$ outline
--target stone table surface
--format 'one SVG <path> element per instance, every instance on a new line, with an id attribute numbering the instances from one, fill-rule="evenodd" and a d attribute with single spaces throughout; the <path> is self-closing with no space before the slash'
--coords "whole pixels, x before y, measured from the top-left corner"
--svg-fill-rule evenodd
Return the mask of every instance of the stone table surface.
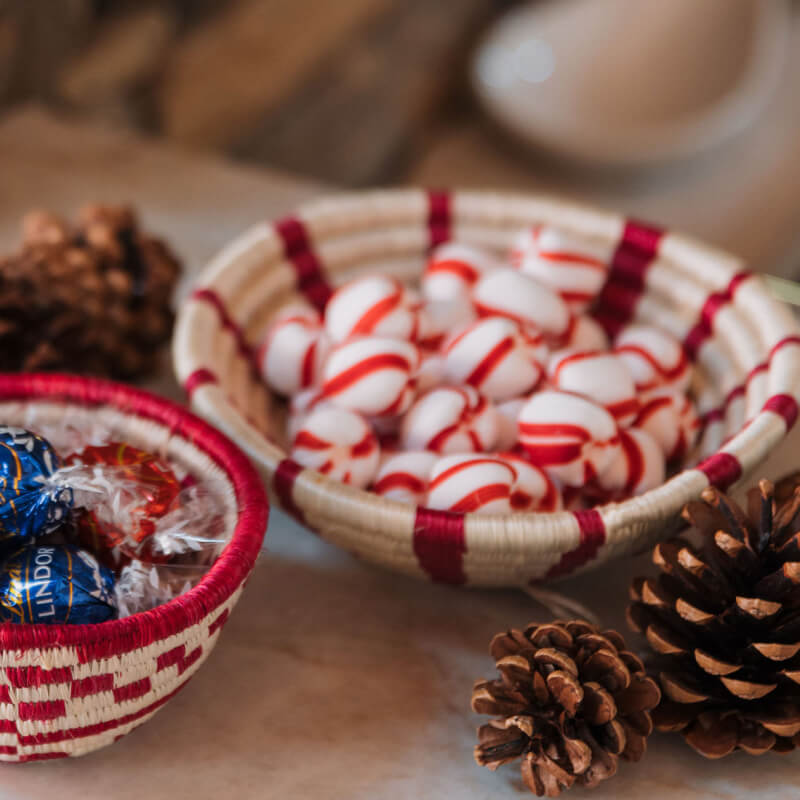
<path id="1" fill-rule="evenodd" d="M 467 800 L 523 796 L 517 770 L 508 766 L 494 775 L 471 761 L 477 718 L 468 709 L 472 681 L 493 671 L 486 647 L 494 632 L 550 615 L 521 592 L 463 590 L 421 583 L 355 561 L 273 511 L 264 554 L 214 653 L 190 684 L 153 719 L 114 746 L 77 760 L 0 766 L 0 800 L 146 798 L 414 798 L 458 797 Z M 36 205 L 68 211 L 86 200 L 130 201 L 140 207 L 147 223 L 170 238 L 194 271 L 232 235 L 258 219 L 283 213 L 320 189 L 283 175 L 235 167 L 108 131 L 51 119 L 33 109 L 0 122 L 0 248 L 12 246 L 20 213 Z M 621 767 L 619 776 L 592 793 L 593 799 L 797 798 L 800 755 L 752 757 L 740 754 L 718 762 L 704 761 L 675 737 L 653 735 L 645 762 Z M 642 557 L 560 583 L 558 590 L 586 604 L 610 626 L 621 626 L 629 578 L 648 565 Z M 777 457 L 785 466 L 797 448 L 797 437 Z M 175 391 L 165 374 L 159 388 Z"/>

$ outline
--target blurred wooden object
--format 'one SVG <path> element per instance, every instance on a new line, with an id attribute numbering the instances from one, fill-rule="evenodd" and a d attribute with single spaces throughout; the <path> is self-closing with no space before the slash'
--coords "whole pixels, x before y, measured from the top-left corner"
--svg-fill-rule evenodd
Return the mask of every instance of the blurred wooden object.
<path id="1" fill-rule="evenodd" d="M 398 176 L 416 155 L 428 133 L 449 110 L 454 88 L 462 79 L 462 66 L 476 33 L 492 15 L 518 0 L 406 0 L 402 3 L 391 0 L 234 0 L 215 4 L 205 0 L 68 0 L 54 4 L 14 0 L 0 0 L 0 105 L 6 84 L 9 100 L 44 99 L 65 108 L 157 134 L 186 145 L 232 153 L 244 159 L 281 166 L 348 185 L 383 182 Z"/>
<path id="2" fill-rule="evenodd" d="M 341 41 L 325 55 L 297 89 L 276 106 L 265 110 L 262 123 L 241 136 L 233 152 L 245 158 L 278 163 L 289 169 L 339 183 L 357 186 L 377 182 L 397 174 L 414 154 L 432 121 L 441 117 L 450 94 L 461 75 L 460 65 L 476 32 L 489 16 L 493 4 L 487 0 L 409 0 L 390 4 L 364 26 L 357 36 Z"/>
<path id="3" fill-rule="evenodd" d="M 167 64 L 161 89 L 161 108 L 164 132 L 167 136 L 185 144 L 225 148 L 303 83 L 308 73 L 331 49 L 356 37 L 356 28 L 390 7 L 390 0 L 349 0 L 345 2 L 320 3 L 315 0 L 238 0 L 176 43 Z"/>

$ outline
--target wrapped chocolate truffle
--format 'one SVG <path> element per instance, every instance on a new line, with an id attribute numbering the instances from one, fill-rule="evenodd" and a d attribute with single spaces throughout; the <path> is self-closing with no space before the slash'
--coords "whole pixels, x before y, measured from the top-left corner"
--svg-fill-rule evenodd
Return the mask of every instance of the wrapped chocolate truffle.
<path id="1" fill-rule="evenodd" d="M 22 547 L 5 560 L 0 568 L 0 621 L 19 624 L 82 624 L 104 622 L 117 616 L 114 573 L 99 563 L 89 552 L 69 544 L 38 545 L 34 544 Z"/>
<path id="2" fill-rule="evenodd" d="M 60 466 L 60 459 L 50 443 L 41 437 L 24 429 L 0 425 L 0 548 L 16 547 L 40 535 L 54 531 L 62 524 L 74 502 L 73 492 L 70 487 L 61 484 L 55 477 Z"/>

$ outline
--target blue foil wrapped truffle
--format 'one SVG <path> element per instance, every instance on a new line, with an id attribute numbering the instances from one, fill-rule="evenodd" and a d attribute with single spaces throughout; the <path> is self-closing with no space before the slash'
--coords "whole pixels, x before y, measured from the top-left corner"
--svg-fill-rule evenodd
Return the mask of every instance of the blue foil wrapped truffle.
<path id="1" fill-rule="evenodd" d="M 33 540 L 37 536 L 51 532 L 58 528 L 74 503 L 72 490 L 52 478 L 61 465 L 59 458 L 53 447 L 43 438 L 25 429 L 0 425 L 0 550 L 5 550 Z"/>
<path id="2" fill-rule="evenodd" d="M 68 545 L 29 545 L 21 548 L 5 560 L 0 568 L 0 622 L 43 624 L 79 624 L 104 622 L 117 616 L 114 590 L 115 580 L 112 571 L 98 563 L 90 553 L 75 546 Z"/>

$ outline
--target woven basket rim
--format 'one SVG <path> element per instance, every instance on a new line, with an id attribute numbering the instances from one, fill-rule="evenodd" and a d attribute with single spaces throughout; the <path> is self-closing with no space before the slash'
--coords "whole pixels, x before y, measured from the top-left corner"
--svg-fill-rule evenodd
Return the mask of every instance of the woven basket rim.
<path id="1" fill-rule="evenodd" d="M 66 400 L 66 405 L 95 406 L 110 406 L 128 415 L 142 417 L 164 425 L 208 455 L 231 481 L 238 506 L 236 525 L 225 548 L 199 583 L 184 594 L 155 608 L 120 619 L 95 624 L 57 625 L 0 623 L 0 650 L 89 645 L 100 640 L 127 640 L 141 645 L 170 636 L 198 622 L 232 595 L 251 571 L 261 547 L 268 521 L 269 505 L 263 485 L 255 469 L 247 458 L 230 439 L 184 407 L 148 391 L 108 380 L 56 373 L 40 374 L 16 374 L 0 373 L 0 400 Z"/>

